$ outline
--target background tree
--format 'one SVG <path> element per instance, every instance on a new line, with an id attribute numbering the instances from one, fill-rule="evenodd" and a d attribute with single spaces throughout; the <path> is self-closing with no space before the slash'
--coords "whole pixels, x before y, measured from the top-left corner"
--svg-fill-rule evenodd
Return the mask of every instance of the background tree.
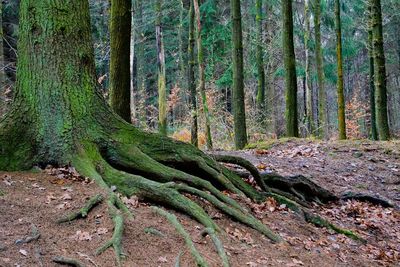
<path id="1" fill-rule="evenodd" d="M 195 56 L 194 52 L 195 40 L 195 16 L 194 5 L 193 0 L 190 1 L 189 20 L 189 30 L 188 63 L 188 80 L 187 78 L 189 88 L 190 96 L 190 102 L 191 124 L 191 142 L 194 146 L 198 147 L 198 126 L 197 113 L 198 115 L 197 108 L 197 97 L 196 90 L 194 69 L 195 65 Z"/>
<path id="2" fill-rule="evenodd" d="M 232 40 L 233 46 L 232 50 L 233 54 L 232 66 L 233 72 L 233 103 L 234 123 L 235 147 L 238 149 L 243 149 L 247 142 L 246 117 L 245 110 L 245 96 L 244 92 L 243 69 L 243 53 L 242 34 L 241 7 L 240 0 L 230 0 L 231 2 L 232 31 Z"/>
<path id="3" fill-rule="evenodd" d="M 163 0 L 157 0 L 156 5 L 156 10 L 157 16 L 155 24 L 156 26 L 156 33 L 157 55 L 158 77 L 158 114 L 159 112 L 158 118 L 158 122 L 159 132 L 164 135 L 168 134 L 167 133 L 167 98 L 166 77 L 165 56 L 163 36 L 161 21 L 162 21 L 162 6 Z"/>
<path id="4" fill-rule="evenodd" d="M 310 6 L 309 0 L 305 0 L 304 6 L 305 26 L 304 38 L 305 56 L 305 79 L 304 83 L 305 87 L 305 94 L 306 98 L 305 111 L 306 121 L 307 127 L 309 134 L 314 134 L 314 127 L 313 104 L 313 93 L 312 86 L 311 63 L 310 39 L 311 29 L 310 21 L 311 17 Z"/>
<path id="5" fill-rule="evenodd" d="M 390 136 L 388 119 L 387 100 L 387 91 L 386 87 L 387 85 L 386 74 L 385 59 L 383 43 L 383 34 L 382 21 L 381 4 L 380 0 L 371 0 L 372 22 L 372 38 L 373 44 L 374 66 L 375 95 L 376 126 L 377 126 L 378 135 L 380 140 L 388 140 Z"/>
<path id="6" fill-rule="evenodd" d="M 111 43 L 110 58 L 110 103 L 113 110 L 125 120 L 131 122 L 130 95 L 131 78 L 130 71 L 130 56 L 131 34 L 131 0 L 112 0 L 111 3 L 110 30 L 110 39 Z"/>
<path id="7" fill-rule="evenodd" d="M 296 65 L 296 61 L 294 49 L 293 30 L 293 23 L 292 0 L 282 0 L 283 29 L 283 48 L 285 71 L 286 100 L 286 135 L 290 137 L 299 137 L 298 126 L 297 99 L 297 88 Z"/>
<path id="8" fill-rule="evenodd" d="M 343 70 L 342 47 L 342 38 L 341 25 L 341 21 L 340 12 L 341 14 L 340 0 L 335 0 L 335 14 L 336 36 L 336 42 L 337 64 L 337 83 L 338 105 L 338 121 L 339 135 L 339 139 L 346 139 L 346 128 L 345 107 L 344 89 L 343 74 Z"/>
<path id="9" fill-rule="evenodd" d="M 205 126 L 206 132 L 205 130 L 207 148 L 209 149 L 213 148 L 211 132 L 211 126 L 209 110 L 206 93 L 205 86 L 205 63 L 203 49 L 201 34 L 202 34 L 201 19 L 200 10 L 199 5 L 197 0 L 193 0 L 194 7 L 197 24 L 197 51 L 199 70 L 199 80 L 198 84 L 203 106 L 203 111 L 205 119 Z"/>
<path id="10" fill-rule="evenodd" d="M 368 8 L 368 42 L 368 46 L 369 68 L 369 79 L 370 101 L 370 106 L 371 128 L 371 139 L 374 140 L 378 140 L 378 136 L 376 124 L 376 119 L 375 100 L 375 96 L 374 73 L 374 62 L 373 45 L 372 22 L 372 7 L 369 3 Z"/>
<path id="11" fill-rule="evenodd" d="M 257 107 L 259 111 L 260 120 L 263 121 L 265 120 L 265 94 L 266 88 L 265 90 L 266 85 L 265 78 L 264 64 L 263 39 L 263 27 L 264 29 L 263 20 L 263 0 L 256 0 L 256 31 L 257 31 L 256 36 L 256 50 L 257 72 L 257 95 L 256 97 Z"/>

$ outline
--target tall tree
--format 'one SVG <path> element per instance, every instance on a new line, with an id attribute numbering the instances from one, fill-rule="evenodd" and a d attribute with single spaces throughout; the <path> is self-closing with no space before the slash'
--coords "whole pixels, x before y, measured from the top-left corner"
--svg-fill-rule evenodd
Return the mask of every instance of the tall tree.
<path id="1" fill-rule="evenodd" d="M 325 77 L 324 73 L 323 54 L 321 40 L 321 0 L 315 0 L 314 7 L 314 20 L 315 42 L 315 51 L 316 65 L 318 81 L 318 135 L 322 138 L 326 136 L 327 132 L 328 125 L 326 105 L 327 97 L 325 89 L 324 81 Z"/>
<path id="2" fill-rule="evenodd" d="M 335 15 L 336 37 L 336 45 L 337 67 L 337 84 L 338 106 L 338 119 L 339 139 L 343 140 L 347 138 L 346 133 L 346 129 L 345 106 L 344 90 L 343 71 L 343 66 L 342 43 L 341 20 L 341 11 L 340 0 L 335 0 Z"/>
<path id="3" fill-rule="evenodd" d="M 168 134 L 167 133 L 167 103 L 166 80 L 165 55 L 164 46 L 162 27 L 161 22 L 162 24 L 162 6 L 163 0 L 157 0 L 156 5 L 156 35 L 157 55 L 158 77 L 158 111 L 159 113 L 158 118 L 158 122 L 159 132 L 164 135 Z"/>
<path id="4" fill-rule="evenodd" d="M 266 89 L 265 72 L 264 68 L 263 45 L 263 0 L 256 0 L 256 52 L 257 74 L 257 94 L 256 98 L 257 108 L 259 112 L 260 119 L 263 121 L 264 119 L 264 114 L 266 113 L 265 108 L 265 93 Z"/>
<path id="5" fill-rule="evenodd" d="M 212 149 L 213 147 L 211 132 L 210 119 L 209 109 L 207 99 L 205 87 L 205 63 L 203 49 L 201 34 L 202 34 L 201 19 L 200 11 L 199 7 L 198 0 L 193 0 L 194 7 L 197 24 L 197 51 L 199 70 L 199 90 L 202 98 L 203 110 L 205 118 L 205 126 L 206 144 L 208 149 Z"/>
<path id="6" fill-rule="evenodd" d="M 233 87 L 232 92 L 233 94 L 232 105 L 233 103 L 235 146 L 238 149 L 243 149 L 247 143 L 246 117 L 245 110 L 244 76 L 243 71 L 243 55 L 242 30 L 241 7 L 240 0 L 230 0 L 231 4 L 232 29 L 233 57 L 232 63 L 233 71 Z"/>
<path id="7" fill-rule="evenodd" d="M 17 80 L 17 89 L 11 110 L 0 122 L 0 170 L 10 170 L 29 169 L 36 165 L 52 164 L 62 166 L 71 164 L 80 173 L 93 179 L 108 192 L 107 197 L 110 214 L 115 225 L 113 236 L 98 250 L 99 254 L 109 248 L 113 248 L 117 258 L 117 265 L 121 266 L 121 242 L 123 231 L 124 218 L 129 212 L 117 195 L 108 188 L 112 185 L 120 193 L 127 196 L 134 195 L 152 202 L 156 202 L 187 214 L 202 224 L 215 239 L 220 228 L 196 201 L 184 196 L 183 192 L 205 198 L 235 219 L 259 231 L 276 243 L 282 239 L 232 199 L 221 192 L 218 188 L 255 199 L 261 200 L 265 197 L 237 176 L 191 145 L 175 141 L 162 135 L 143 132 L 125 122 L 108 107 L 97 88 L 88 1 L 76 0 L 63 1 L 62 12 L 60 12 L 60 1 L 21 0 Z M 213 179 L 213 184 L 195 174 L 200 174 Z"/>
<path id="8" fill-rule="evenodd" d="M 370 0 L 371 9 L 372 13 L 372 34 L 373 44 L 374 66 L 375 95 L 376 123 L 378 134 L 380 140 L 388 140 L 390 137 L 389 125 L 388 121 L 387 98 L 387 89 L 386 87 L 387 83 L 385 63 L 385 59 L 383 37 L 382 17 L 381 4 L 381 0 Z"/>
<path id="9" fill-rule="evenodd" d="M 305 109 L 306 121 L 308 132 L 312 135 L 314 132 L 314 127 L 313 104 L 313 92 L 312 88 L 311 69 L 311 64 L 310 41 L 311 26 L 310 19 L 311 15 L 310 8 L 310 4 L 309 0 L 305 0 L 304 10 L 305 22 L 304 42 L 305 50 L 305 79 L 304 83 L 305 87 L 305 94 L 306 98 Z"/>
<path id="10" fill-rule="evenodd" d="M 197 103 L 196 90 L 194 69 L 195 65 L 195 56 L 194 52 L 195 40 L 195 16 L 194 5 L 193 0 L 190 1 L 189 20 L 189 30 L 188 53 L 188 84 L 190 96 L 190 102 L 191 124 L 191 142 L 194 146 L 198 147 L 198 136 Z"/>
<path id="11" fill-rule="evenodd" d="M 296 61 L 294 49 L 293 30 L 293 21 L 292 0 L 282 0 L 283 31 L 283 49 L 284 57 L 285 75 L 286 97 L 286 111 L 285 115 L 286 119 L 286 135 L 289 137 L 299 137 L 298 126 L 297 98 L 297 88 L 296 65 Z"/>
<path id="12" fill-rule="evenodd" d="M 375 100 L 375 96 L 374 73 L 374 62 L 373 45 L 372 22 L 372 11 L 370 3 L 368 6 L 368 17 L 369 15 L 368 22 L 368 46 L 369 68 L 369 79 L 370 101 L 370 111 L 371 115 L 370 119 L 371 123 L 371 139 L 374 140 L 378 140 L 378 136 L 376 124 L 376 119 Z"/>
<path id="13" fill-rule="evenodd" d="M 110 103 L 113 110 L 125 120 L 129 122 L 131 121 L 130 97 L 130 84 L 131 80 L 130 69 L 130 62 L 131 28 L 131 0 L 111 0 L 110 35 L 110 55 Z"/>

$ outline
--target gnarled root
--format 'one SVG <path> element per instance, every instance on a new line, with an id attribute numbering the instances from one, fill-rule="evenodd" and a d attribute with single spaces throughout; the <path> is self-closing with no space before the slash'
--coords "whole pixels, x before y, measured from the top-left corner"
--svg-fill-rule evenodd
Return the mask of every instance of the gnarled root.
<path id="1" fill-rule="evenodd" d="M 79 210 L 70 214 L 65 217 L 58 220 L 57 223 L 61 223 L 68 222 L 75 220 L 79 218 L 86 218 L 91 209 L 101 202 L 103 200 L 103 196 L 101 194 L 97 194 L 88 200 L 84 206 Z"/>
<path id="2" fill-rule="evenodd" d="M 194 245 L 193 241 L 191 240 L 190 236 L 185 230 L 178 220 L 175 215 L 157 207 L 152 207 L 153 210 L 158 214 L 166 218 L 175 228 L 178 233 L 183 237 L 186 244 L 189 250 L 194 258 L 197 265 L 197 266 L 206 267 L 208 266 L 207 262 L 205 261 L 198 251 Z"/>

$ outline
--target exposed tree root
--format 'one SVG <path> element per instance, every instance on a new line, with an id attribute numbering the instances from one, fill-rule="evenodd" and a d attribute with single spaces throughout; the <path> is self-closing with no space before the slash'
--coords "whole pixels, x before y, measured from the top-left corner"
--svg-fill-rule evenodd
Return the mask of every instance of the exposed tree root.
<path id="1" fill-rule="evenodd" d="M 152 207 L 153 210 L 158 214 L 164 217 L 174 226 L 176 230 L 183 238 L 197 265 L 198 266 L 204 267 L 208 266 L 207 262 L 205 261 L 196 248 L 190 236 L 185 230 L 176 217 L 176 216 L 164 210 L 157 207 Z"/>
<path id="2" fill-rule="evenodd" d="M 70 214 L 65 217 L 58 220 L 57 223 L 61 223 L 68 222 L 75 220 L 79 218 L 86 218 L 91 209 L 101 202 L 102 202 L 103 198 L 104 197 L 100 194 L 97 194 L 88 200 L 86 204 L 79 210 Z"/>
<path id="3" fill-rule="evenodd" d="M 222 265 L 225 267 L 229 267 L 230 266 L 228 257 L 222 244 L 214 230 L 210 228 L 206 228 L 203 232 L 202 235 L 204 236 L 209 235 L 214 244 L 216 250 L 222 261 Z"/>
<path id="4" fill-rule="evenodd" d="M 400 208 L 390 201 L 382 198 L 365 194 L 359 193 L 347 192 L 340 196 L 341 201 L 342 200 L 356 200 L 364 202 L 368 202 L 375 205 L 379 205 L 386 208 L 390 207 L 391 208 L 396 208 L 398 211 Z"/>
<path id="5" fill-rule="evenodd" d="M 55 262 L 63 265 L 67 265 L 77 267 L 85 267 L 85 265 L 79 261 L 75 259 L 71 258 L 61 257 L 63 256 L 56 256 L 58 257 L 54 257 L 53 260 Z"/>
<path id="6" fill-rule="evenodd" d="M 117 266 L 121 266 L 121 259 L 123 255 L 122 250 L 122 238 L 124 227 L 124 219 L 122 213 L 120 209 L 118 209 L 119 203 L 119 199 L 115 194 L 111 194 L 107 202 L 109 210 L 110 217 L 111 217 L 114 223 L 114 229 L 112 237 L 102 246 L 98 250 L 97 248 L 96 254 L 98 255 L 102 253 L 110 247 L 112 246 L 114 250 L 116 256 Z"/>
<path id="7" fill-rule="evenodd" d="M 23 239 L 16 240 L 15 243 L 16 244 L 18 245 L 19 244 L 29 243 L 33 241 L 38 240 L 40 238 L 40 234 L 36 226 L 34 225 L 32 225 L 31 231 L 31 235 L 26 237 Z"/>

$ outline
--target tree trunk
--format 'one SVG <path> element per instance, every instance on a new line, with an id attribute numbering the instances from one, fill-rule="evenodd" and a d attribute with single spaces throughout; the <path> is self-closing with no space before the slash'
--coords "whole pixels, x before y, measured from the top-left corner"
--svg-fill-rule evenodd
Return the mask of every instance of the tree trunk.
<path id="1" fill-rule="evenodd" d="M 315 0 L 314 13 L 315 40 L 315 49 L 316 63 L 318 82 L 318 135 L 321 139 L 327 136 L 328 124 L 326 105 L 327 97 L 325 89 L 324 81 L 325 77 L 324 76 L 323 53 L 321 41 L 321 0 Z"/>
<path id="2" fill-rule="evenodd" d="M 258 115 L 261 122 L 264 123 L 266 111 L 265 104 L 265 94 L 266 88 L 265 90 L 266 85 L 265 78 L 264 64 L 263 51 L 263 15 L 262 13 L 263 9 L 262 0 L 256 0 L 256 28 L 257 26 L 256 33 L 256 51 L 257 73 L 257 91 L 256 102 L 258 111 Z"/>
<path id="3" fill-rule="evenodd" d="M 164 135 L 167 135 L 167 103 L 166 80 L 165 57 L 164 46 L 162 28 L 161 24 L 162 16 L 162 4 L 163 0 L 157 0 L 156 5 L 156 11 L 157 15 L 156 22 L 156 33 L 157 55 L 158 77 L 158 109 L 159 115 L 158 122 L 159 132 Z"/>
<path id="4" fill-rule="evenodd" d="M 233 51 L 233 65 L 232 63 L 233 71 L 233 86 L 232 90 L 233 96 L 232 102 L 233 106 L 234 122 L 234 127 L 235 145 L 236 149 L 243 149 L 247 143 L 246 117 L 245 110 L 245 95 L 244 91 L 243 70 L 243 54 L 242 33 L 241 10 L 240 0 L 231 0 L 232 33 Z"/>
<path id="5" fill-rule="evenodd" d="M 371 123 L 370 121 L 371 127 L 371 139 L 374 140 L 378 140 L 378 136 L 376 124 L 376 119 L 375 100 L 375 96 L 374 75 L 374 61 L 373 44 L 372 23 L 372 9 L 370 4 L 369 7 L 369 12 L 368 17 L 369 15 L 368 24 L 368 46 L 369 68 L 369 79 L 370 101 L 370 113 L 371 113 L 370 117 Z"/>
<path id="6" fill-rule="evenodd" d="M 196 90 L 194 69 L 195 65 L 195 59 L 194 50 L 195 40 L 194 36 L 195 26 L 194 28 L 195 20 L 195 14 L 193 0 L 190 1 L 189 22 L 189 27 L 188 62 L 188 84 L 190 95 L 190 101 L 191 123 L 191 142 L 194 146 L 198 147 L 198 136 L 197 103 Z"/>
<path id="7" fill-rule="evenodd" d="M 131 123 L 130 94 L 130 82 L 131 78 L 130 73 L 130 51 L 131 19 L 131 0 L 111 0 L 110 33 L 110 45 L 111 49 L 110 56 L 110 104 L 113 110 L 125 120 Z"/>
<path id="8" fill-rule="evenodd" d="M 5 91 L 6 84 L 5 63 L 4 53 L 3 40 L 4 37 L 3 32 L 3 22 L 2 18 L 3 12 L 3 5 L 1 0 L 0 2 L 0 119 L 2 116 L 4 111 L 5 103 L 4 95 Z"/>
<path id="9" fill-rule="evenodd" d="M 296 66 L 296 62 L 294 49 L 293 30 L 292 0 L 282 0 L 283 29 L 283 49 L 284 57 L 285 75 L 286 97 L 286 135 L 289 137 L 299 137 L 298 126 L 297 98 L 297 87 Z"/>
<path id="10" fill-rule="evenodd" d="M 338 119 L 339 139 L 343 140 L 347 138 L 346 135 L 345 109 L 344 87 L 343 80 L 342 43 L 341 22 L 340 14 L 341 10 L 340 4 L 340 0 L 335 0 L 335 14 L 336 36 L 336 42 L 337 64 L 337 71 L 338 77 L 337 84 L 338 106 Z"/>
<path id="11" fill-rule="evenodd" d="M 201 17 L 200 12 L 199 5 L 197 0 L 193 0 L 194 8 L 195 13 L 197 22 L 197 43 L 199 71 L 199 88 L 202 100 L 204 116 L 205 116 L 205 126 L 206 144 L 208 149 L 211 150 L 213 149 L 212 139 L 211 132 L 209 108 L 208 106 L 205 87 L 205 63 L 204 58 L 202 41 L 201 34 Z"/>
<path id="12" fill-rule="evenodd" d="M 309 134 L 314 135 L 314 127 L 313 104 L 313 95 L 311 75 L 311 62 L 310 43 L 309 45 L 311 28 L 310 21 L 310 11 L 309 0 L 305 0 L 305 9 L 304 13 L 305 19 L 305 31 L 304 35 L 305 55 L 305 61 L 306 59 L 305 68 L 305 82 L 304 80 L 305 88 L 305 95 L 306 100 L 305 107 L 306 123 Z"/>
<path id="13" fill-rule="evenodd" d="M 385 58 L 384 51 L 382 22 L 381 1 L 379 0 L 371 0 L 372 18 L 373 51 L 374 57 L 374 76 L 375 88 L 376 122 L 378 134 L 380 140 L 386 140 L 390 139 L 390 135 L 388 119 L 387 100 L 387 87 L 386 89 L 387 82 L 385 64 Z"/>

